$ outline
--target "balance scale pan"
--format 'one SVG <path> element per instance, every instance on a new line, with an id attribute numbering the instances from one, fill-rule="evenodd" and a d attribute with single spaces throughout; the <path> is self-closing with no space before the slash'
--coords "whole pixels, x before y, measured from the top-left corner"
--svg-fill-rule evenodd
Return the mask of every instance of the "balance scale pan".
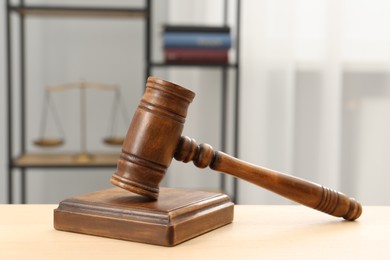
<path id="1" fill-rule="evenodd" d="M 104 143 L 108 144 L 109 145 L 122 145 L 124 140 L 124 137 L 106 137 L 108 138 L 104 138 Z"/>
<path id="2" fill-rule="evenodd" d="M 61 145 L 65 142 L 64 141 L 63 139 L 55 138 L 42 138 L 34 141 L 34 145 L 42 147 L 56 147 Z"/>

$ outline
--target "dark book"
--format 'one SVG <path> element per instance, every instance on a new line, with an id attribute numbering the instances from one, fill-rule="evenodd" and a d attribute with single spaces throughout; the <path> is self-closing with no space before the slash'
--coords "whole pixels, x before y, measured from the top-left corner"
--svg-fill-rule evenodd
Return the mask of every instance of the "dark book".
<path id="1" fill-rule="evenodd" d="M 170 63 L 202 63 L 206 62 L 213 63 L 228 63 L 228 50 L 220 50 L 198 49 L 165 49 L 164 52 L 165 62 Z"/>
<path id="2" fill-rule="evenodd" d="M 226 26 L 202 26 L 182 25 L 165 25 L 164 27 L 164 31 L 167 32 L 200 32 L 209 33 L 207 32 L 216 33 L 220 33 L 218 32 L 225 33 L 230 33 L 230 28 Z"/>

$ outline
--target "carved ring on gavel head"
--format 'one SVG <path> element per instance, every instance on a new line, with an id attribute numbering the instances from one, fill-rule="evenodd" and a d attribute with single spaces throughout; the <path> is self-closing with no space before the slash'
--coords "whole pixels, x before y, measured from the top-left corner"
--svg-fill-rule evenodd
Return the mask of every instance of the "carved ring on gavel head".
<path id="1" fill-rule="evenodd" d="M 214 151 L 210 145 L 206 144 L 198 145 L 194 139 L 181 136 L 189 105 L 195 97 L 195 93 L 180 86 L 154 77 L 149 77 L 146 84 L 146 90 L 134 115 L 123 144 L 122 151 L 117 164 L 117 169 L 110 179 L 112 183 L 122 188 L 156 200 L 159 193 L 159 184 L 163 178 L 173 158 L 179 161 L 188 162 L 193 161 L 196 166 L 200 168 L 209 167 L 214 170 L 229 174 L 257 185 L 299 203 L 337 217 L 342 217 L 347 220 L 355 220 L 362 214 L 362 207 L 360 203 L 344 194 L 305 180 L 279 172 L 245 162 L 219 151 Z"/>

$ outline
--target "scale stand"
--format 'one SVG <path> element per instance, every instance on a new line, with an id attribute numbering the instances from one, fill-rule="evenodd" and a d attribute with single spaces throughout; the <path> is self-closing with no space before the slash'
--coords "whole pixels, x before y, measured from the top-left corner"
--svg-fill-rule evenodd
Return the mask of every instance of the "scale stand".
<path id="1" fill-rule="evenodd" d="M 112 188 L 67 199 L 61 202 L 54 212 L 54 228 L 59 230 L 99 236 L 165 246 L 173 246 L 232 222 L 234 205 L 226 194 L 181 189 L 165 188 L 160 188 L 160 196 L 158 200 L 153 200 L 119 188 Z"/>

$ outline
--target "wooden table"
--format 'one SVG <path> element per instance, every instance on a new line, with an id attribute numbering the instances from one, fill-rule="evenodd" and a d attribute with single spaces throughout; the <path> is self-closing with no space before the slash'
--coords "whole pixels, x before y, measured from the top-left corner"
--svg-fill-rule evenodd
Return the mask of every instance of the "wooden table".
<path id="1" fill-rule="evenodd" d="M 0 259 L 144 259 L 278 259 L 390 259 L 390 207 L 363 207 L 363 215 L 355 222 L 347 222 L 302 206 L 235 206 L 235 218 L 233 223 L 198 237 L 174 247 L 163 247 L 53 230 L 53 210 L 58 205 L 0 205 Z"/>

